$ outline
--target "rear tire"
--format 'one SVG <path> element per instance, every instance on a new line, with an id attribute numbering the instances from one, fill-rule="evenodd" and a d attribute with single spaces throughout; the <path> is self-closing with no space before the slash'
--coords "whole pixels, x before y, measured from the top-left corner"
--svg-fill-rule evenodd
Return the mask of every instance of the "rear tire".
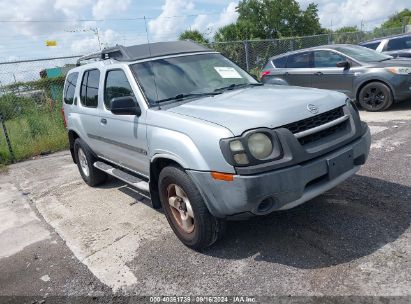
<path id="1" fill-rule="evenodd" d="M 74 144 L 74 154 L 79 171 L 85 183 L 92 187 L 101 184 L 106 181 L 107 177 L 106 173 L 94 167 L 93 165 L 97 160 L 83 140 L 77 137 Z"/>
<path id="2" fill-rule="evenodd" d="M 167 219 L 172 229 L 176 235 L 184 245 L 195 250 L 200 250 L 210 246 L 218 240 L 224 234 L 225 222 L 211 215 L 205 204 L 202 196 L 193 182 L 183 169 L 173 166 L 167 166 L 160 172 L 159 181 L 159 190 L 161 203 Z"/>
<path id="3" fill-rule="evenodd" d="M 383 111 L 387 109 L 392 105 L 393 101 L 393 96 L 389 87 L 381 82 L 371 82 L 364 86 L 359 93 L 359 102 L 362 107 L 367 111 L 375 112 L 376 111 Z"/>

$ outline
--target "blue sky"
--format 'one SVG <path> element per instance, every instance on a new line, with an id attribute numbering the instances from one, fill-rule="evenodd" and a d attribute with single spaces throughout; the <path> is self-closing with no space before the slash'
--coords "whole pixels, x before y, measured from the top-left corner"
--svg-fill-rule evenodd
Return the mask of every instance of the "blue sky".
<path id="1" fill-rule="evenodd" d="M 137 0 L 22 0 L 16 1 L 0 0 L 0 22 L 1 20 L 0 35 L 2 42 L 0 46 L 0 61 L 19 59 L 38 58 L 89 53 L 99 49 L 96 32 L 98 28 L 101 46 L 112 45 L 118 43 L 127 45 L 146 42 L 145 23 L 144 19 L 136 19 L 146 15 L 150 41 L 174 40 L 182 30 L 192 28 L 207 33 L 211 36 L 218 27 L 235 21 L 237 17 L 235 10 L 238 0 L 153 0 L 147 1 Z M 336 28 L 348 25 L 356 25 L 360 27 L 362 21 L 365 29 L 371 29 L 385 20 L 390 15 L 406 7 L 411 8 L 411 0 L 298 0 L 303 8 L 310 2 L 318 3 L 320 20 L 323 26 Z M 46 47 L 44 42 L 48 39 L 57 41 L 58 47 Z M 106 20 L 108 19 L 129 19 L 127 20 Z M 33 22 L 22 22 L 29 20 Z"/>

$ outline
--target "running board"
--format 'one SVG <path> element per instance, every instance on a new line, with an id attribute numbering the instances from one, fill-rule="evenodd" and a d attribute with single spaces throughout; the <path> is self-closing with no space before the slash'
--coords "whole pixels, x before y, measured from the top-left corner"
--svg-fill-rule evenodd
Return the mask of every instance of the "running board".
<path id="1" fill-rule="evenodd" d="M 148 182 L 144 181 L 137 177 L 110 165 L 101 161 L 97 161 L 92 165 L 98 169 L 130 185 L 143 192 L 144 193 L 138 193 L 145 197 L 150 199 L 150 195 L 149 184 Z"/>

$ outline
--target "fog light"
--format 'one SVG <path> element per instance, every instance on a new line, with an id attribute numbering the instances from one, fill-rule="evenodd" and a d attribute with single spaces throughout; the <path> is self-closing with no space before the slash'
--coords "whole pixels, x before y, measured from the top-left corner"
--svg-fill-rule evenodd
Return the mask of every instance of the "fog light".
<path id="1" fill-rule="evenodd" d="M 257 209 L 258 212 L 263 213 L 268 211 L 273 207 L 274 203 L 274 198 L 273 200 L 272 196 L 261 201 Z"/>

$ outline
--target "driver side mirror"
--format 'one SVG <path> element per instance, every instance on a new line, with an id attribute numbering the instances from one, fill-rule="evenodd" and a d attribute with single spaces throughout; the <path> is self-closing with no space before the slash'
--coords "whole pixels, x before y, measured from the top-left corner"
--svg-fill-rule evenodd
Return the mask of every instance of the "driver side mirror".
<path id="1" fill-rule="evenodd" d="M 341 67 L 345 69 L 349 69 L 350 67 L 351 66 L 349 61 L 345 60 L 346 61 L 341 61 L 336 64 L 336 67 L 340 67 L 341 69 Z"/>
<path id="2" fill-rule="evenodd" d="M 140 116 L 141 114 L 141 110 L 134 96 L 126 96 L 124 97 L 120 97 L 112 98 L 110 101 L 110 110 L 113 114 L 120 115 L 133 115 Z"/>

